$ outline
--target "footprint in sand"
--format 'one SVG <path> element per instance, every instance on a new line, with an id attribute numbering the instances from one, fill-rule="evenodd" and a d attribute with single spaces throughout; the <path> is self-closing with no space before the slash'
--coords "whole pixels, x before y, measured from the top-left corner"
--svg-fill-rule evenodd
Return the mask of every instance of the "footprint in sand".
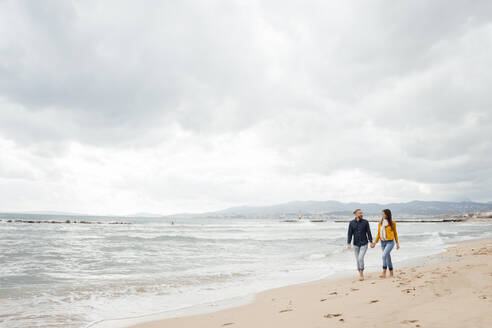
<path id="1" fill-rule="evenodd" d="M 404 320 L 400 322 L 404 324 L 411 323 L 415 323 L 419 321 L 419 320 L 414 319 L 412 320 Z"/>
<path id="2" fill-rule="evenodd" d="M 292 309 L 284 309 L 280 311 L 279 312 L 279 313 L 283 313 L 293 311 Z"/>
<path id="3" fill-rule="evenodd" d="M 323 302 L 327 300 L 328 299 L 324 298 L 319 301 L 322 302 Z"/>
<path id="4" fill-rule="evenodd" d="M 473 255 L 487 255 L 489 253 L 487 249 L 485 248 L 481 248 L 481 249 L 473 253 Z"/>
<path id="5" fill-rule="evenodd" d="M 378 303 L 380 301 L 378 300 L 372 300 L 371 299 L 370 304 Z"/>
<path id="6" fill-rule="evenodd" d="M 330 295 L 337 295 L 338 293 L 336 291 L 329 294 Z"/>
<path id="7" fill-rule="evenodd" d="M 335 314 L 330 313 L 329 314 L 325 314 L 324 317 L 325 318 L 331 318 L 338 317 L 342 315 L 341 313 L 333 313 Z"/>
<path id="8" fill-rule="evenodd" d="M 357 291 L 360 289 L 356 288 L 352 288 L 349 290 L 353 291 Z"/>
<path id="9" fill-rule="evenodd" d="M 227 326 L 235 324 L 232 322 L 227 322 L 229 323 L 225 323 L 221 326 Z"/>
<path id="10" fill-rule="evenodd" d="M 483 295 L 479 296 L 480 299 L 487 299 L 487 296 Z"/>

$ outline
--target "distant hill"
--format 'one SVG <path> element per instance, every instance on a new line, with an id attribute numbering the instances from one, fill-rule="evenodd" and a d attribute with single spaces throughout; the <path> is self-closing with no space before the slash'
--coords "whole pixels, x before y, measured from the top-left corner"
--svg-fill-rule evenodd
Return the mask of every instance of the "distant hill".
<path id="1" fill-rule="evenodd" d="M 428 201 L 414 201 L 403 203 L 391 203 L 387 204 L 367 203 L 359 203 L 355 202 L 345 203 L 329 200 L 327 201 L 295 201 L 269 206 L 240 206 L 228 208 L 223 210 L 207 214 L 230 215 L 265 215 L 288 214 L 296 213 L 300 211 L 306 214 L 310 213 L 313 214 L 332 214 L 347 215 L 352 214 L 353 210 L 360 208 L 367 214 L 376 214 L 380 213 L 382 209 L 389 208 L 395 213 L 414 215 L 437 215 L 451 212 L 456 214 L 492 210 L 492 202 L 484 203 L 472 202 L 468 201 L 460 202 Z"/>

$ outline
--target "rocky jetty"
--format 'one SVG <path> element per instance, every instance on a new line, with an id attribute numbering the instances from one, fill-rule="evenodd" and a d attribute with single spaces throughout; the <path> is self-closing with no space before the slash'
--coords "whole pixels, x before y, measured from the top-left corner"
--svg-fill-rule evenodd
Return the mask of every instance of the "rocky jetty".
<path id="1" fill-rule="evenodd" d="M 51 220 L 31 220 L 11 219 L 0 219 L 0 222 L 13 223 L 19 223 L 40 224 L 132 224 L 129 222 L 120 222 L 122 221 L 117 222 L 113 221 L 107 222 L 94 221 L 90 221 L 78 220 L 80 221 L 72 220 L 59 221 Z"/>

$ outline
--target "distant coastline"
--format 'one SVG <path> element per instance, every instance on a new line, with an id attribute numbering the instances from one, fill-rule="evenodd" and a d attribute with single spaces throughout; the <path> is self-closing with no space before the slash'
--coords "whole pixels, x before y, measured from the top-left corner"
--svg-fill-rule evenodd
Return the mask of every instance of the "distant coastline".
<path id="1" fill-rule="evenodd" d="M 97 215 L 55 211 L 0 211 L 0 218 L 5 218 L 5 215 L 57 216 L 104 218 L 112 217 L 127 218 L 161 218 L 165 219 L 198 217 L 211 218 L 263 218 L 267 217 L 277 219 L 297 219 L 300 211 L 304 218 L 312 220 L 334 220 L 344 216 L 350 217 L 355 208 L 362 208 L 367 217 L 378 216 L 383 208 L 390 208 L 397 217 L 404 220 L 422 219 L 422 217 L 443 219 L 452 218 L 461 221 L 468 219 L 481 219 L 492 218 L 492 201 L 486 202 L 478 202 L 466 201 L 458 202 L 436 201 L 416 201 L 381 204 L 376 203 L 342 202 L 328 200 L 326 201 L 295 201 L 265 206 L 238 206 L 210 212 L 180 213 L 165 215 L 147 212 L 121 215 Z"/>

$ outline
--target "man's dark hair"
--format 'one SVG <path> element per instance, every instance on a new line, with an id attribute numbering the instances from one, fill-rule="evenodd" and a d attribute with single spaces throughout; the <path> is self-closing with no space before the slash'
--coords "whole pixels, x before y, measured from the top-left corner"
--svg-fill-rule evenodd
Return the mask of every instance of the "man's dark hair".
<path id="1" fill-rule="evenodd" d="M 362 209 L 357 209 L 352 213 L 355 214 Z"/>

